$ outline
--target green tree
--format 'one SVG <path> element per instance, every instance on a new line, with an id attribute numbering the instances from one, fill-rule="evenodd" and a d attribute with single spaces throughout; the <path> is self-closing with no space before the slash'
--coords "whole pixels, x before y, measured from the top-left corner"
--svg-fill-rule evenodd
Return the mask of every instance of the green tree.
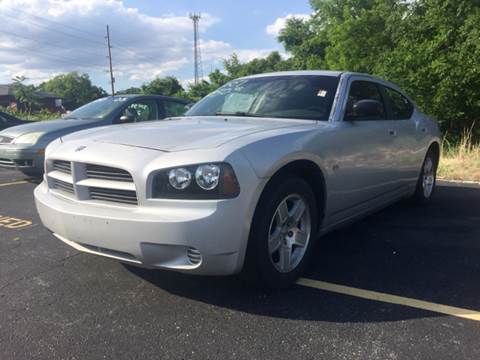
<path id="1" fill-rule="evenodd" d="M 250 61 L 243 63 L 240 62 L 237 55 L 233 54 L 229 59 L 224 60 L 224 67 L 227 74 L 228 78 L 232 79 L 240 77 L 245 76 L 268 72 L 273 72 L 285 69 L 286 62 L 277 51 L 272 51 L 267 57 L 254 59 Z"/>
<path id="2" fill-rule="evenodd" d="M 63 105 L 68 110 L 72 110 L 80 106 L 99 98 L 108 95 L 102 88 L 93 85 L 88 75 L 86 74 L 80 74 L 76 72 L 72 72 L 59 75 L 39 85 L 41 90 L 53 93 L 63 98 Z"/>
<path id="3" fill-rule="evenodd" d="M 226 83 L 231 80 L 231 77 L 226 74 L 222 73 L 220 70 L 216 69 L 216 70 L 210 73 L 209 75 L 209 79 L 211 86 L 215 89 L 219 87 L 224 85 Z"/>
<path id="4" fill-rule="evenodd" d="M 290 69 L 318 69 L 325 68 L 324 60 L 325 56 L 325 50 L 328 44 L 324 36 L 316 36 L 317 32 L 314 31 L 316 21 L 312 20 L 307 21 L 302 19 L 292 18 L 287 20 L 286 28 L 282 29 L 278 37 L 279 42 L 282 43 L 286 50 L 294 56 L 288 61 Z M 316 26 L 318 33 L 321 33 L 321 27 Z"/>
<path id="5" fill-rule="evenodd" d="M 411 94 L 423 109 L 437 118 L 443 131 L 455 139 L 459 137 L 464 129 L 477 124 L 474 130 L 476 137 L 480 138 L 479 114 L 480 114 L 480 1 L 442 0 L 419 0 L 410 4 L 409 11 L 402 21 L 398 22 L 399 26 L 393 38 L 394 46 L 383 58 L 381 63 L 375 68 L 375 73 L 396 82 Z"/>
<path id="6" fill-rule="evenodd" d="M 310 0 L 313 11 L 310 20 L 290 19 L 278 39 L 292 56 L 289 60 L 293 68 L 300 69 L 322 68 L 327 69 L 365 72 L 382 77 L 397 83 L 409 93 L 426 113 L 438 118 L 442 130 L 455 138 L 466 128 L 479 123 L 480 101 L 480 0 Z M 480 126 L 476 125 L 475 133 L 480 138 Z"/>
<path id="7" fill-rule="evenodd" d="M 186 94 L 189 99 L 193 101 L 197 101 L 204 97 L 217 88 L 214 86 L 208 82 L 209 81 L 203 80 L 196 84 L 192 84 L 189 86 L 187 94 Z"/>
<path id="8" fill-rule="evenodd" d="M 32 85 L 25 85 L 23 82 L 28 79 L 23 76 L 17 76 L 12 79 L 13 83 L 13 93 L 16 100 L 19 105 L 19 109 L 25 111 L 30 114 L 34 108 L 39 105 L 38 98 L 35 93 L 35 87 Z"/>
<path id="9" fill-rule="evenodd" d="M 190 85 L 184 96 L 193 101 L 197 101 L 231 80 L 241 77 L 255 74 L 285 70 L 290 70 L 292 66 L 289 60 L 284 60 L 278 52 L 274 51 L 264 58 L 254 59 L 245 63 L 241 63 L 237 55 L 233 53 L 230 58 L 224 60 L 224 65 L 225 73 L 217 69 L 209 74 L 209 81 L 203 80 L 197 85 Z"/>
<path id="10" fill-rule="evenodd" d="M 178 79 L 172 76 L 168 76 L 164 78 L 157 78 L 146 84 L 142 85 L 141 89 L 143 94 L 155 95 L 174 96 L 181 94 L 184 90 Z"/>
<path id="11" fill-rule="evenodd" d="M 142 89 L 137 87 L 132 87 L 122 90 L 116 92 L 117 95 L 136 94 L 142 94 Z"/>

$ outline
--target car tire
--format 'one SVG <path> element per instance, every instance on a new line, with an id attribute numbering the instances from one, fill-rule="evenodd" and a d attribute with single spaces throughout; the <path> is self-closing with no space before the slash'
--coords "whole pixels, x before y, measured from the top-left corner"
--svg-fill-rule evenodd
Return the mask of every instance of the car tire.
<path id="1" fill-rule="evenodd" d="M 301 275 L 310 257 L 316 241 L 318 224 L 318 210 L 314 193 L 308 183 L 299 177 L 287 176 L 271 180 L 264 191 L 257 206 L 251 226 L 244 266 L 241 275 L 251 285 L 264 288 L 286 288 L 296 281 Z"/>
<path id="2" fill-rule="evenodd" d="M 416 204 L 425 204 L 429 202 L 434 194 L 436 185 L 436 175 L 438 164 L 438 157 L 434 150 L 430 148 L 427 153 L 423 162 L 421 172 L 417 182 L 415 192 L 413 198 Z"/>

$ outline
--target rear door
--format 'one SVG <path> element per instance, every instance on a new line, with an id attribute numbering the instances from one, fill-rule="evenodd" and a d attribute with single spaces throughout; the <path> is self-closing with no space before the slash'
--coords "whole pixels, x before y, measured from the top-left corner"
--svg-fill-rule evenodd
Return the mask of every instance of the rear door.
<path id="1" fill-rule="evenodd" d="M 355 76 L 350 78 L 348 85 L 348 92 L 343 119 L 339 124 L 334 136 L 335 146 L 335 163 L 332 168 L 330 190 L 331 198 L 329 202 L 330 206 L 329 213 L 333 216 L 337 213 L 341 218 L 346 213 L 355 213 L 355 208 L 364 206 L 371 200 L 378 199 L 397 189 L 396 173 L 392 168 L 394 129 L 391 128 L 392 121 L 388 119 L 387 109 L 378 83 L 364 78 Z M 353 104 L 358 101 L 367 99 L 379 101 L 383 106 L 383 112 L 374 117 L 358 117 L 353 114 Z"/>
<path id="2" fill-rule="evenodd" d="M 382 85 L 381 88 L 384 96 L 388 114 L 392 124 L 390 127 L 394 132 L 393 147 L 393 155 L 392 162 L 398 175 L 397 180 L 399 186 L 408 185 L 417 180 L 418 174 L 418 163 L 419 143 L 417 137 L 417 124 L 414 119 L 414 106 L 405 96 L 398 91 L 390 87 Z"/>

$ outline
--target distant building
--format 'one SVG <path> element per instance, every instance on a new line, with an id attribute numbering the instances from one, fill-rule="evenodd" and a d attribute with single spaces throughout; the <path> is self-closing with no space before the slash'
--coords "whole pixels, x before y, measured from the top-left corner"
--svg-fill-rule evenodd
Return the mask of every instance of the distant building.
<path id="1" fill-rule="evenodd" d="M 35 93 L 37 100 L 39 104 L 38 109 L 46 109 L 53 112 L 58 112 L 63 110 L 62 101 L 62 97 L 52 93 L 48 92 L 40 91 L 36 91 Z M 0 107 L 18 107 L 18 105 L 14 95 L 14 87 L 10 84 L 5 85 L 0 85 Z"/>

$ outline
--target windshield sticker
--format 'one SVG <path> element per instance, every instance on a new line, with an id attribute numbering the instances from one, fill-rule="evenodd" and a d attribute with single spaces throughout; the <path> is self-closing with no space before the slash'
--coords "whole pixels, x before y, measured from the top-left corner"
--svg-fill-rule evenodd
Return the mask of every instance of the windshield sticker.
<path id="1" fill-rule="evenodd" d="M 322 97 L 322 98 L 326 96 L 327 95 L 327 91 L 323 89 L 320 89 L 317 94 L 318 97 Z"/>

